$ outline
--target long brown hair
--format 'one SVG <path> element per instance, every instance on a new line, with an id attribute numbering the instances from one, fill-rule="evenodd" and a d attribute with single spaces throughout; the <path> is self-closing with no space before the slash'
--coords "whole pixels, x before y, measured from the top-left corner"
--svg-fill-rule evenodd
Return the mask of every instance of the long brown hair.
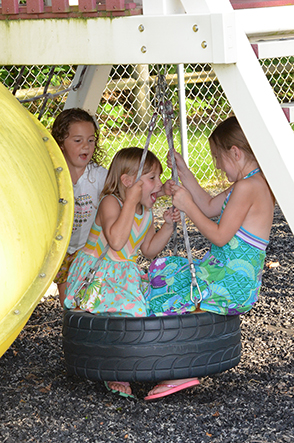
<path id="1" fill-rule="evenodd" d="M 142 157 L 143 149 L 136 147 L 130 147 L 128 148 L 124 148 L 116 153 L 111 163 L 102 192 L 100 197 L 107 195 L 113 194 L 123 201 L 125 200 L 125 188 L 121 181 L 121 177 L 123 174 L 127 174 L 131 176 L 136 176 L 138 172 L 141 158 Z M 162 166 L 159 160 L 151 151 L 147 151 L 147 154 L 143 168 L 142 175 L 146 174 L 151 171 L 154 166 L 158 166 L 160 170 L 160 175 L 162 172 Z"/>
<path id="2" fill-rule="evenodd" d="M 222 156 L 230 157 L 230 150 L 232 146 L 236 146 L 244 152 L 248 159 L 256 160 L 255 156 L 248 142 L 246 137 L 235 116 L 232 116 L 221 122 L 215 129 L 209 138 L 209 142 L 213 142 L 216 151 L 215 155 L 216 154 L 219 159 L 220 163 L 221 163 Z M 212 153 L 214 162 L 216 161 Z"/>
<path id="3" fill-rule="evenodd" d="M 92 123 L 94 127 L 95 141 L 95 148 L 91 160 L 92 163 L 97 163 L 98 165 L 102 165 L 105 158 L 105 153 L 101 148 L 98 143 L 99 137 L 99 128 L 94 118 L 86 111 L 82 109 L 78 108 L 71 108 L 63 111 L 57 116 L 53 124 L 51 132 L 58 145 L 59 145 L 61 148 L 65 140 L 69 136 L 70 126 L 73 124 L 79 122 L 88 122 Z"/>

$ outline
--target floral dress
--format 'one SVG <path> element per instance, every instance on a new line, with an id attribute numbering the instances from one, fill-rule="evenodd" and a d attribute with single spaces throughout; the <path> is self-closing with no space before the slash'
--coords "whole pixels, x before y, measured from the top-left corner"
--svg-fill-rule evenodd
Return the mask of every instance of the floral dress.
<path id="1" fill-rule="evenodd" d="M 262 281 L 262 274 L 268 241 L 254 235 L 241 227 L 228 243 L 222 247 L 212 244 L 210 249 L 201 260 L 194 260 L 197 280 L 201 294 L 200 295 L 197 287 L 192 288 L 191 295 L 191 277 L 188 260 L 182 257 L 173 257 L 159 258 L 151 264 L 148 274 L 150 281 L 146 295 L 148 304 L 148 314 L 156 316 L 186 313 L 195 310 L 194 299 L 201 300 L 200 306 L 202 310 L 224 315 L 237 315 L 249 311 L 257 300 Z M 231 191 L 224 202 L 220 218 L 231 195 Z M 257 169 L 248 174 L 245 179 L 260 171 Z"/>
<path id="2" fill-rule="evenodd" d="M 136 214 L 128 241 L 120 251 L 115 251 L 109 248 L 96 273 L 93 281 L 89 286 L 85 295 L 84 290 L 78 291 L 81 285 L 88 273 L 90 269 L 94 267 L 99 257 L 107 244 L 107 242 L 101 227 L 94 222 L 86 244 L 82 250 L 80 251 L 70 267 L 65 294 L 66 298 L 64 304 L 65 309 L 73 309 L 79 305 L 80 309 L 97 314 L 104 314 L 120 316 L 146 316 L 146 302 L 143 293 L 143 286 L 142 277 L 144 277 L 143 271 L 139 267 L 136 262 L 138 255 L 138 251 L 152 222 L 152 212 L 143 208 L 142 215 Z M 123 204 L 118 200 L 121 206 Z"/>

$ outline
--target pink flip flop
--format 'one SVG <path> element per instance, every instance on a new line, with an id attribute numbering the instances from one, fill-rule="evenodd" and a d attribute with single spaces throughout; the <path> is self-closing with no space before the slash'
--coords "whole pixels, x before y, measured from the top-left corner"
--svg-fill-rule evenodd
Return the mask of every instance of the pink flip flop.
<path id="1" fill-rule="evenodd" d="M 148 401 L 158 399 L 172 394 L 177 392 L 197 385 L 201 383 L 199 381 L 198 379 L 191 379 L 190 381 L 183 383 L 179 385 L 167 384 L 159 384 L 154 387 L 158 387 L 163 386 L 170 388 L 172 388 L 163 392 L 146 396 L 144 400 Z"/>

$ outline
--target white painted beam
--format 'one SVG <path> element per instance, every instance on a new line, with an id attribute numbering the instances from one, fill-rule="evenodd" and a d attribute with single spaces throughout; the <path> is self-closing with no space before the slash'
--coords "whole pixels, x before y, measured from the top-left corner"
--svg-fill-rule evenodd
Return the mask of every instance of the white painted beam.
<path id="1" fill-rule="evenodd" d="M 0 63 L 4 65 L 65 64 L 85 64 L 90 65 L 109 64 L 186 63 L 227 63 L 234 62 L 236 57 L 235 36 L 235 25 L 244 31 L 252 42 L 258 39 L 277 38 L 277 35 L 294 37 L 294 6 L 246 9 L 233 11 L 229 1 L 221 0 L 162 0 L 144 0 L 145 15 L 129 17 L 76 19 L 49 19 L 0 21 Z"/>
<path id="2" fill-rule="evenodd" d="M 89 65 L 134 64 L 163 63 L 169 64 L 178 63 L 233 63 L 236 57 L 235 36 L 235 17 L 233 12 L 210 14 L 177 14 L 171 15 L 120 17 L 114 19 L 106 18 L 93 18 L 86 20 L 75 19 L 23 20 L 0 21 L 0 64 L 4 65 L 79 64 Z"/>
<path id="3" fill-rule="evenodd" d="M 276 39 L 278 35 L 294 35 L 294 5 L 289 5 L 287 6 L 282 6 L 263 8 L 241 9 L 235 11 L 236 19 L 238 28 L 242 28 L 249 39 L 255 39 L 258 37 L 268 37 L 272 36 L 272 38 Z"/>
<path id="4" fill-rule="evenodd" d="M 259 59 L 266 59 L 283 57 L 294 56 L 294 38 L 290 39 L 291 38 L 284 38 L 277 40 L 261 41 L 251 42 L 253 48 L 256 55 Z"/>

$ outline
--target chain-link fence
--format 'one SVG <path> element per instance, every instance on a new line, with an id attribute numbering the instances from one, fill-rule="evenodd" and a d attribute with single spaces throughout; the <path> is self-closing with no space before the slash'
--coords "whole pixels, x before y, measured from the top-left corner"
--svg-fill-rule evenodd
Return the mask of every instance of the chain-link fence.
<path id="1" fill-rule="evenodd" d="M 108 155 L 107 166 L 118 149 L 128 146 L 144 146 L 147 137 L 148 127 L 153 111 L 156 77 L 161 66 L 153 65 L 119 65 L 113 67 L 96 114 L 101 130 L 101 138 L 100 143 Z M 189 155 L 189 166 L 202 184 L 209 184 L 214 182 L 216 178 L 207 140 L 211 132 L 219 121 L 224 119 L 232 113 L 230 105 L 210 65 L 196 64 L 189 64 L 182 67 L 185 87 L 185 110 L 186 116 L 182 116 L 187 137 L 187 147 Z M 50 130 L 54 119 L 63 108 L 76 71 L 77 66 L 54 66 L 28 66 L 24 67 L 10 66 L 0 67 L 0 78 L 3 84 L 11 90 L 20 101 L 27 100 L 43 94 L 43 98 L 23 103 L 32 113 L 39 117 L 43 124 Z M 260 60 L 262 67 L 280 103 L 292 102 L 294 92 L 294 57 Z M 178 81 L 179 67 L 174 65 L 165 66 L 169 99 L 173 102 L 174 112 L 174 146 L 180 153 L 182 144 L 181 133 L 181 110 L 179 104 L 179 85 Z M 150 149 L 155 152 L 165 165 L 165 159 L 168 148 L 163 123 L 159 120 L 151 140 Z M 170 173 L 165 169 L 165 174 L 167 178 Z"/>

